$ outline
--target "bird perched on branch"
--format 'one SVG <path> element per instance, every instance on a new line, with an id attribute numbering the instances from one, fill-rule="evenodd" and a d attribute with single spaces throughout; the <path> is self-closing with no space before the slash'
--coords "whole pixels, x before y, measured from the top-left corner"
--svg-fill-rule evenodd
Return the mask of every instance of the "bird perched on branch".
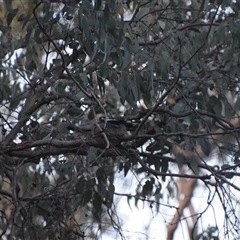
<path id="1" fill-rule="evenodd" d="M 128 135 L 127 131 L 131 131 L 133 127 L 131 123 L 126 121 L 125 119 L 121 117 L 117 118 L 110 118 L 101 117 L 98 121 L 96 125 L 95 123 L 94 130 L 95 140 L 99 141 L 99 143 L 102 143 L 106 145 L 106 141 L 103 134 L 104 132 L 110 144 L 116 145 L 120 144 L 121 140 Z"/>

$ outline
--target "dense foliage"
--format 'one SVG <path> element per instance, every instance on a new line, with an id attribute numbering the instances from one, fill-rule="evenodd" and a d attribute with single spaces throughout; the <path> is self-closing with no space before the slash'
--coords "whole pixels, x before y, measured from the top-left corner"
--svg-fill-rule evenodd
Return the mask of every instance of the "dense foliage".
<path id="1" fill-rule="evenodd" d="M 128 1 L 74 0 L 64 1 L 4 0 L 0 5 L 0 22 L 1 38 L 0 95 L 1 133 L 0 156 L 1 195 L 0 208 L 0 239 L 97 239 L 113 230 L 117 233 L 117 239 L 128 239 L 122 227 L 124 220 L 120 219 L 116 198 L 126 198 L 131 206 L 133 198 L 136 206 L 142 201 L 155 212 L 163 213 L 172 208 L 177 212 L 166 219 L 167 239 L 172 239 L 179 222 L 188 222 L 189 236 L 185 239 L 225 239 L 239 236 L 239 172 L 240 158 L 239 138 L 240 126 L 239 122 L 240 104 L 239 92 L 240 74 L 240 1 L 212 0 Z M 133 126 L 117 143 L 113 142 L 118 139 L 117 130 L 112 138 L 97 121 L 100 116 L 120 118 Z M 210 220 L 208 229 L 202 229 L 201 219 L 209 208 L 215 208 L 215 199 L 220 200 L 224 215 L 222 221 Z M 124 193 L 116 192 L 116 176 L 121 176 L 123 186 L 130 175 L 136 179 L 135 191 Z M 194 210 L 194 189 L 200 189 L 209 195 L 203 211 Z M 185 220 L 183 211 L 188 208 L 190 213 Z M 96 126 L 100 133 L 96 138 Z"/>

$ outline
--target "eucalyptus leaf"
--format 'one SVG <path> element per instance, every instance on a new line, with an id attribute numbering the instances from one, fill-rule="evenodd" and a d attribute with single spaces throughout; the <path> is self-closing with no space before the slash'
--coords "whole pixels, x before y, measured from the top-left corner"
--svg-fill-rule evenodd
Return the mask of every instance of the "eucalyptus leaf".
<path id="1" fill-rule="evenodd" d="M 102 200 L 100 196 L 97 192 L 95 192 L 93 198 L 93 205 L 96 212 L 100 212 L 102 207 Z"/>
<path id="2" fill-rule="evenodd" d="M 97 153 L 97 149 L 94 147 L 90 147 L 87 153 L 87 160 L 88 162 L 92 162 L 96 159 Z"/>

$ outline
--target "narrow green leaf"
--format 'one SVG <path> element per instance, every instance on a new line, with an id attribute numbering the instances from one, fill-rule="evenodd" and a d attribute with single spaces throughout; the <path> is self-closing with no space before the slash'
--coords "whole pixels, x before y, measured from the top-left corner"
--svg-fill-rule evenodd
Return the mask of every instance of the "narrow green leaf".
<path id="1" fill-rule="evenodd" d="M 76 187 L 76 193 L 83 193 L 85 191 L 86 185 L 86 181 L 84 177 L 81 177 L 76 184 L 75 189 Z"/>
<path id="2" fill-rule="evenodd" d="M 153 183 L 151 181 L 147 180 L 144 185 L 143 188 L 142 192 L 142 196 L 144 197 L 148 195 L 152 194 L 153 187 Z"/>
<path id="3" fill-rule="evenodd" d="M 93 198 L 93 205 L 96 211 L 96 212 L 100 212 L 101 210 L 102 204 L 102 200 L 100 196 L 97 192 L 95 192 Z"/>
<path id="4" fill-rule="evenodd" d="M 124 51 L 124 57 L 123 62 L 121 68 L 121 69 L 125 69 L 130 63 L 131 59 L 131 55 L 129 51 L 125 48 Z"/>
<path id="5" fill-rule="evenodd" d="M 108 188 L 108 192 L 110 193 L 110 195 L 114 196 L 113 195 L 115 192 L 115 186 L 112 184 L 110 184 Z"/>
<path id="6" fill-rule="evenodd" d="M 135 100 L 136 101 L 140 100 L 139 99 L 139 91 L 137 82 L 134 82 L 136 81 L 132 78 L 130 78 L 129 81 L 130 84 L 129 85 L 131 89 L 133 96 L 133 97 Z"/>
<path id="7" fill-rule="evenodd" d="M 106 193 L 106 205 L 109 207 L 111 207 L 113 203 L 115 188 L 116 187 L 112 184 L 110 184 L 108 188 L 108 191 Z"/>
<path id="8" fill-rule="evenodd" d="M 119 82 L 118 83 L 117 87 L 119 95 L 120 95 L 120 99 L 122 103 L 123 104 L 124 104 L 126 97 L 127 81 L 127 75 L 123 73 L 123 74 Z"/>
<path id="9" fill-rule="evenodd" d="M 86 189 L 86 191 L 82 194 L 81 198 L 80 203 L 81 206 L 85 206 L 85 204 L 89 203 L 92 198 L 92 191 L 90 189 Z"/>
<path id="10" fill-rule="evenodd" d="M 162 187 L 161 183 L 159 183 L 158 187 L 157 187 L 155 192 L 154 195 L 155 196 L 159 194 L 160 194 Z"/>
<path id="11" fill-rule="evenodd" d="M 98 84 L 100 92 L 101 97 L 103 97 L 105 94 L 105 84 L 102 78 L 98 77 L 97 78 Z"/>
<path id="12" fill-rule="evenodd" d="M 137 109 L 137 101 L 134 97 L 133 92 L 132 94 L 132 90 L 131 88 L 127 88 L 126 91 L 126 98 L 127 102 L 131 105 L 132 108 L 133 106 L 133 109 Z"/>
<path id="13" fill-rule="evenodd" d="M 168 161 L 162 161 L 161 165 L 162 163 L 162 167 L 161 171 L 165 173 L 168 171 L 169 163 Z M 162 176 L 163 183 L 164 181 L 165 183 L 166 177 L 167 176 Z"/>
<path id="14" fill-rule="evenodd" d="M 21 22 L 21 21 L 25 20 L 27 15 L 26 14 L 22 14 L 18 17 L 17 21 Z"/>
<path id="15" fill-rule="evenodd" d="M 180 170 L 181 170 L 184 163 L 184 158 L 183 154 L 179 153 L 177 154 L 176 155 L 177 164 L 179 169 Z"/>
<path id="16" fill-rule="evenodd" d="M 104 23 L 107 24 L 109 20 L 110 14 L 109 8 L 107 4 L 106 4 L 103 13 L 104 11 L 103 15 Z"/>
<path id="17" fill-rule="evenodd" d="M 104 182 L 99 182 L 97 186 L 97 191 L 98 193 L 102 199 L 106 199 L 108 195 L 108 191 L 107 191 L 105 182 L 103 183 Z"/>
<path id="18" fill-rule="evenodd" d="M 222 107 L 221 101 L 215 96 L 211 96 L 209 99 L 208 103 L 211 108 L 217 116 L 221 117 Z"/>
<path id="19" fill-rule="evenodd" d="M 16 8 L 17 9 L 13 9 L 9 12 L 8 12 L 7 17 L 7 21 L 8 27 L 10 25 L 14 17 L 16 16 L 18 9 Z"/>
<path id="20" fill-rule="evenodd" d="M 128 163 L 127 162 L 124 166 L 124 176 L 126 177 L 130 169 L 130 167 Z"/>
<path id="21" fill-rule="evenodd" d="M 89 25 L 87 20 L 86 17 L 82 17 L 82 26 L 83 32 L 86 38 L 88 39 L 90 34 Z"/>
<path id="22" fill-rule="evenodd" d="M 87 152 L 87 162 L 91 163 L 91 162 L 95 160 L 97 155 L 97 148 L 93 147 L 90 147 Z"/>
<path id="23" fill-rule="evenodd" d="M 181 113 L 181 112 L 185 111 L 185 106 L 182 102 L 178 102 L 175 104 L 174 105 L 172 108 L 173 111 L 177 113 Z"/>
<path id="24" fill-rule="evenodd" d="M 196 160 L 192 159 L 189 160 L 189 165 L 190 169 L 194 172 L 195 175 L 198 175 L 199 171 L 198 164 Z"/>
<path id="25" fill-rule="evenodd" d="M 235 173 L 233 172 L 226 172 L 225 175 L 226 178 L 231 179 L 235 176 Z"/>
<path id="26" fill-rule="evenodd" d="M 95 0 L 94 3 L 95 10 L 97 11 L 101 8 L 102 4 L 102 0 Z"/>
<path id="27" fill-rule="evenodd" d="M 131 196 L 127 196 L 127 202 L 130 209 L 131 209 L 130 202 L 130 201 L 132 197 Z"/>
<path id="28" fill-rule="evenodd" d="M 227 164 L 223 164 L 221 167 L 222 170 L 229 169 L 231 168 L 231 165 Z"/>
<path id="29" fill-rule="evenodd" d="M 137 13 L 136 18 L 139 19 L 145 16 L 149 13 L 150 9 L 149 7 L 143 7 L 139 9 L 141 10 Z"/>
<path id="30" fill-rule="evenodd" d="M 204 138 L 200 138 L 197 140 L 200 145 L 202 149 L 202 150 L 206 156 L 209 156 L 211 152 L 211 146 L 208 141 Z"/>

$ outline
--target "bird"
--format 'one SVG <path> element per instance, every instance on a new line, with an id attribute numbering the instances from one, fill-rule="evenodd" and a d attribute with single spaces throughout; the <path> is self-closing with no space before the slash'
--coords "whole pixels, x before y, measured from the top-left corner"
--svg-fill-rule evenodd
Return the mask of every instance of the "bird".
<path id="1" fill-rule="evenodd" d="M 94 132 L 95 140 L 106 145 L 106 141 L 103 134 L 101 133 L 105 133 L 105 134 L 108 139 L 109 143 L 116 146 L 116 145 L 120 144 L 122 139 L 128 135 L 127 131 L 130 130 L 131 124 L 126 121 L 123 117 L 114 118 L 110 118 L 100 117 L 94 127 Z"/>

